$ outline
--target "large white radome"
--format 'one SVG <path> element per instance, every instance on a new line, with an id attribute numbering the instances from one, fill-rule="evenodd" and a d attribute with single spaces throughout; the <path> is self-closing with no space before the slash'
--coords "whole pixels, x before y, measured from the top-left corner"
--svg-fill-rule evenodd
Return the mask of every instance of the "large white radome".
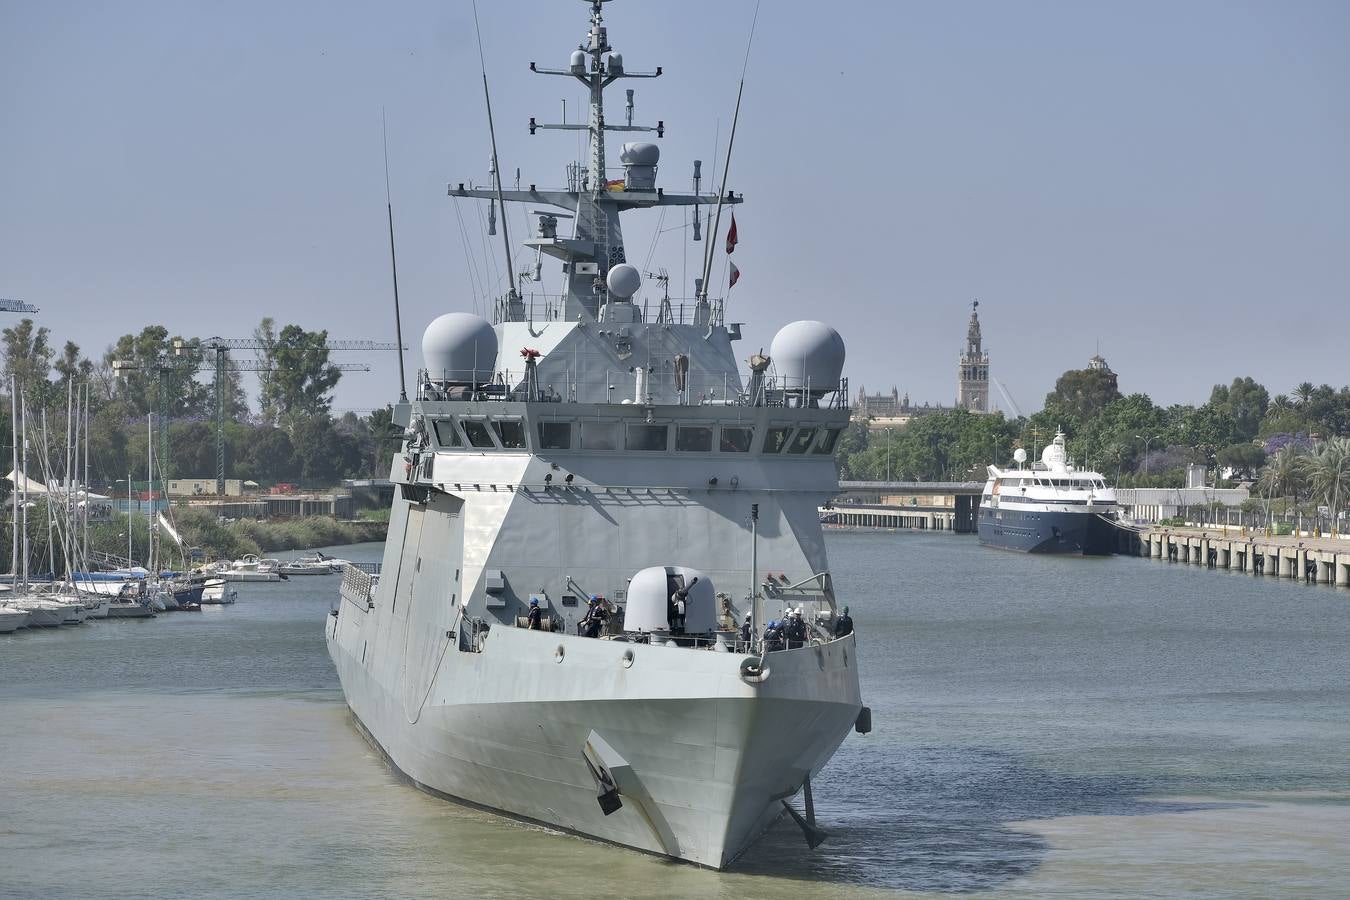
<path id="1" fill-rule="evenodd" d="M 783 381 L 783 387 L 790 390 L 807 387 L 813 392 L 825 392 L 837 389 L 843 370 L 845 359 L 845 344 L 836 330 L 824 323 L 812 320 L 801 320 L 787 324 L 777 332 L 771 343 L 770 354 L 775 371 Z"/>
<path id="2" fill-rule="evenodd" d="M 423 334 L 422 348 L 425 367 L 431 380 L 455 383 L 484 383 L 491 380 L 498 350 L 498 340 L 492 325 L 481 317 L 467 313 L 457 312 L 442 315 L 429 324 Z"/>

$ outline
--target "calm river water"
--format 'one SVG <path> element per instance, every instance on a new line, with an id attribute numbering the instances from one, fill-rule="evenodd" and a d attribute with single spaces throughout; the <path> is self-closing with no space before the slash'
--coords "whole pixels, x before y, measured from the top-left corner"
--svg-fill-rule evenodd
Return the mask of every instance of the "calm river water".
<path id="1" fill-rule="evenodd" d="M 874 710 L 874 733 L 850 737 L 816 786 L 817 812 L 833 839 L 812 853 L 789 824 L 769 834 L 734 873 L 718 874 L 526 826 L 430 798 L 396 781 L 350 725 L 321 637 L 335 578 L 240 586 L 237 605 L 197 612 L 0 637 L 0 896 L 449 897 L 851 897 L 958 894 L 1001 896 L 1325 896 L 1350 894 L 1350 591 L 1128 559 L 1055 559 L 998 552 L 950 535 L 833 533 L 828 537 L 837 587 L 859 625 L 864 697 Z M 376 559 L 377 544 L 334 549 L 349 558 Z"/>

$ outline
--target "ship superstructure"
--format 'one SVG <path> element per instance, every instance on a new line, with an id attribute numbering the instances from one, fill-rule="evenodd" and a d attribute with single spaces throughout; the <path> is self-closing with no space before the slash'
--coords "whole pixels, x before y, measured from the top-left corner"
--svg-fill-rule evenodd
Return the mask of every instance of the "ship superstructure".
<path id="1" fill-rule="evenodd" d="M 678 314 L 664 301 L 653 315 L 634 302 L 643 278 L 625 259 L 619 215 L 660 206 L 739 203 L 739 195 L 669 194 L 657 184 L 658 149 L 647 142 L 622 146 L 623 182 L 606 181 L 605 132 L 639 130 L 604 120 L 604 88 L 619 79 L 660 75 L 629 72 L 609 42 L 600 2 L 592 2 L 588 35 L 565 69 L 534 71 L 578 78 L 591 92 L 588 166 L 570 169 L 567 191 L 450 187 L 453 196 L 529 204 L 539 226 L 526 245 L 562 264 L 560 299 L 537 316 L 512 287 L 495 305 L 493 322 L 465 313 L 444 314 L 426 328 L 414 396 L 395 407 L 405 440 L 389 476 L 396 486 L 381 576 L 377 580 L 349 566 L 326 636 L 349 705 L 367 736 L 406 777 L 435 793 L 550 826 L 717 868 L 730 864 L 804 788 L 809 819 L 810 782 L 854 726 L 866 731 L 853 633 L 835 637 L 839 619 L 817 508 L 838 491 L 834 447 L 848 420 L 843 344 L 836 331 L 817 321 L 785 325 L 742 380 L 731 345 L 739 336 L 701 280 L 693 308 Z M 801 621 L 796 632 L 769 629 L 770 620 Z"/>
<path id="2" fill-rule="evenodd" d="M 1025 468 L 1026 452 L 1019 448 L 1015 455 L 1018 468 L 1006 469 L 988 465 L 988 478 L 982 494 L 978 523 L 979 540 L 982 544 L 1027 552 L 1095 555 L 1110 554 L 1115 548 L 1116 519 L 1119 509 L 1115 492 L 1100 473 L 1075 469 L 1068 461 L 1064 434 L 1060 431 L 1044 449 L 1040 461 Z"/>

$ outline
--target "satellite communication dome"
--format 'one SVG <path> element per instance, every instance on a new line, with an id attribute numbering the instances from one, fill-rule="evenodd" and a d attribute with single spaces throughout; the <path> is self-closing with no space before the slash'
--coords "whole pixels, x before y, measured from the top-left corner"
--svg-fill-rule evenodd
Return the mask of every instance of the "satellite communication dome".
<path id="1" fill-rule="evenodd" d="M 840 335 L 831 327 L 819 321 L 802 320 L 790 323 L 778 331 L 771 343 L 770 352 L 777 374 L 781 377 L 784 389 L 792 390 L 806 388 L 813 394 L 822 394 L 838 389 L 845 359 L 845 345 Z"/>
<path id="2" fill-rule="evenodd" d="M 578 49 L 572 52 L 570 56 L 570 68 L 574 74 L 579 74 L 584 73 L 586 65 L 586 55 L 583 51 Z"/>
<path id="3" fill-rule="evenodd" d="M 639 270 L 633 265 L 626 263 L 621 263 L 614 266 L 608 271 L 606 281 L 609 293 L 614 299 L 626 300 L 632 297 L 640 288 L 642 280 Z"/>
<path id="4" fill-rule="evenodd" d="M 442 315 L 431 322 L 424 331 L 422 342 L 424 365 L 431 380 L 462 384 L 481 384 L 491 380 L 497 356 L 498 340 L 492 325 L 485 319 L 468 313 L 456 312 Z"/>
<path id="5" fill-rule="evenodd" d="M 1027 456 L 1025 449 L 1019 447 L 1014 452 L 1013 457 L 1015 462 L 1019 464 L 1025 463 Z"/>
<path id="6" fill-rule="evenodd" d="M 689 591 L 686 600 L 685 632 L 689 634 L 705 634 L 717 629 L 716 593 L 713 583 L 701 571 L 681 566 L 643 568 L 629 582 L 623 627 L 626 632 L 669 632 L 668 604 L 671 594 L 682 585 Z"/>

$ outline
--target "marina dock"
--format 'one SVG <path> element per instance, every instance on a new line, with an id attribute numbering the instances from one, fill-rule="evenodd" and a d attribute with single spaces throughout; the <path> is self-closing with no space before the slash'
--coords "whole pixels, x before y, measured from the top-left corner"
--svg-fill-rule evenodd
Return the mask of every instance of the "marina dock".
<path id="1" fill-rule="evenodd" d="M 1350 586 L 1350 539 L 1301 535 L 1277 536 L 1231 528 L 1207 529 L 1153 527 L 1137 532 L 1121 532 L 1120 552 L 1163 561 L 1247 572 L 1251 574 L 1273 576 L 1339 586 Z"/>

